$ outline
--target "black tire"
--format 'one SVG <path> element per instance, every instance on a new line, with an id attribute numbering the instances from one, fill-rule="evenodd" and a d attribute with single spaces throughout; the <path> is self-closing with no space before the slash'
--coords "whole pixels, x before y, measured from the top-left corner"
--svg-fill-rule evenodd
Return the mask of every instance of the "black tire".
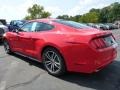
<path id="1" fill-rule="evenodd" d="M 62 75 L 66 72 L 65 63 L 63 58 L 59 52 L 57 52 L 59 51 L 54 48 L 53 48 L 49 47 L 51 48 L 47 48 L 43 51 L 42 58 L 45 69 L 49 72 L 48 73 L 54 76 L 58 76 Z M 49 56 L 48 54 L 49 52 Z"/>
<path id="2" fill-rule="evenodd" d="M 10 48 L 10 46 L 7 40 L 4 40 L 3 43 L 5 51 L 7 54 L 12 54 L 12 52 Z"/>

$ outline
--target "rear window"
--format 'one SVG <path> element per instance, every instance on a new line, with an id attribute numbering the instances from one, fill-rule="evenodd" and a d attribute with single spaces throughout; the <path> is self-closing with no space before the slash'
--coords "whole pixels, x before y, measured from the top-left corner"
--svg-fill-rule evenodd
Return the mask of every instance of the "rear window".
<path id="1" fill-rule="evenodd" d="M 88 28 L 92 28 L 84 24 L 75 22 L 73 21 L 61 20 L 55 20 L 55 22 L 66 25 L 72 27 L 79 29 Z"/>

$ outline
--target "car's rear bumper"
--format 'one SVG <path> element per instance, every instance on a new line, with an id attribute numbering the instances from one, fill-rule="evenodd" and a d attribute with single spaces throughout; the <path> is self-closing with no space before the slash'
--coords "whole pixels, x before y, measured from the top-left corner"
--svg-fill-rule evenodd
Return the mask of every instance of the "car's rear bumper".
<path id="1" fill-rule="evenodd" d="M 92 73 L 100 70 L 111 63 L 112 62 L 113 62 L 117 55 L 117 52 L 116 47 L 111 46 L 111 47 L 106 48 L 99 51 L 95 51 L 90 48 L 86 46 L 85 47 L 83 46 L 77 46 L 79 47 L 75 46 L 75 47 L 73 46 L 68 52 L 67 50 L 67 54 L 65 53 L 64 52 L 65 56 L 65 57 L 67 65 L 67 70 L 70 71 L 79 72 L 88 73 Z M 70 56 L 67 56 L 68 55 Z"/>
<path id="2" fill-rule="evenodd" d="M 94 66 L 96 65 L 87 65 L 79 66 L 81 65 L 76 65 L 74 69 L 73 69 L 69 71 L 76 72 L 89 73 L 97 72 L 101 70 L 107 66 L 108 65 L 112 63 L 114 59 L 114 58 L 110 60 L 108 60 L 108 61 L 103 63 L 97 67 Z"/>

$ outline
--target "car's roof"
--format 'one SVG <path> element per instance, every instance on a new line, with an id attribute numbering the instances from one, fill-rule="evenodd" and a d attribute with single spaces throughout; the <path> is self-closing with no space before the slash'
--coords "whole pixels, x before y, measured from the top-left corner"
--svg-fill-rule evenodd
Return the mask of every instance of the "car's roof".
<path id="1" fill-rule="evenodd" d="M 57 20 L 59 19 L 49 18 L 42 18 L 44 19 L 40 19 L 30 20 L 30 22 L 35 21 L 39 21 L 37 22 L 41 21 L 44 22 L 48 22 L 56 20 Z"/>

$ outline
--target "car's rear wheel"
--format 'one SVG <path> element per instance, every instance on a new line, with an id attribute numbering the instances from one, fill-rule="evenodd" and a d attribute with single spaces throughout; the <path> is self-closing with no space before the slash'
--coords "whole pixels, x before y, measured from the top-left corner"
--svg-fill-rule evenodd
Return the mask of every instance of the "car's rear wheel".
<path id="1" fill-rule="evenodd" d="M 7 54 L 11 54 L 12 53 L 10 47 L 10 46 L 7 40 L 4 40 L 4 44 L 3 42 L 5 51 Z"/>
<path id="2" fill-rule="evenodd" d="M 61 55 L 56 49 L 52 48 L 46 48 L 43 52 L 42 56 L 43 62 L 44 65 L 46 70 L 47 70 L 49 74 L 56 76 L 59 76 L 65 73 L 66 69 L 65 68 L 65 64 L 64 60 Z"/>

